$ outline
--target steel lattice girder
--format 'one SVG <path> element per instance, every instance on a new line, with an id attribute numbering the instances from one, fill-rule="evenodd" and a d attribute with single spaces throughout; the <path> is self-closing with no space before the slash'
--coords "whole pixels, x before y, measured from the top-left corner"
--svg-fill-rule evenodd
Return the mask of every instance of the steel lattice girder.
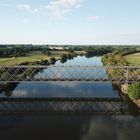
<path id="1" fill-rule="evenodd" d="M 0 66 L 0 81 L 3 82 L 3 81 L 10 82 L 30 81 L 83 81 L 108 82 L 112 81 L 113 82 L 127 83 L 136 82 L 140 82 L 140 67 L 128 66 Z"/>

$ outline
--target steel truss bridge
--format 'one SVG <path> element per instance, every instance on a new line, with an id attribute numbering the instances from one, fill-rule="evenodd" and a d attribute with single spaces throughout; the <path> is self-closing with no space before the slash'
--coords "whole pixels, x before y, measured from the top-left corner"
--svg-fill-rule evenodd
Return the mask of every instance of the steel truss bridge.
<path id="1" fill-rule="evenodd" d="M 129 66 L 0 66 L 0 82 L 19 82 L 44 81 L 83 81 L 102 82 L 110 82 L 125 83 L 140 82 L 140 65 L 139 67 Z"/>
<path id="2" fill-rule="evenodd" d="M 101 82 L 99 83 L 106 82 L 112 82 L 121 84 L 128 83 L 136 82 L 140 82 L 140 67 L 124 66 L 0 66 L 0 83 L 12 82 L 34 82 L 69 81 L 82 81 Z M 130 113 L 139 114 L 139 108 L 137 108 L 135 104 L 131 102 L 131 105 L 124 101 L 123 97 L 117 98 L 96 98 L 66 97 L 42 98 L 0 98 L 0 113 L 12 114 L 21 113 L 48 113 L 52 112 L 63 113 L 76 113 L 81 113 L 85 112 L 85 113 L 108 114 L 126 114 Z"/>

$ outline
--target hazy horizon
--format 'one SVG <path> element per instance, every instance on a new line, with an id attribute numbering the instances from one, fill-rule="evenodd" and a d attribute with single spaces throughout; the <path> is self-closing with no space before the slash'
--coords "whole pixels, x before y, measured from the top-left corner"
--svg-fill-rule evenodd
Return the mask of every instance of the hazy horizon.
<path id="1" fill-rule="evenodd" d="M 65 46 L 140 46 L 140 44 L 48 44 L 46 43 L 47 44 L 42 43 L 42 44 L 41 43 L 39 44 L 35 43 L 37 44 L 27 43 L 29 44 L 25 43 L 20 44 L 22 43 L 6 43 L 8 44 L 4 43 L 1 43 L 0 45 L 50 45 L 51 46 L 55 45 L 53 46 L 60 46 L 58 45 L 62 46 L 60 45 Z"/>

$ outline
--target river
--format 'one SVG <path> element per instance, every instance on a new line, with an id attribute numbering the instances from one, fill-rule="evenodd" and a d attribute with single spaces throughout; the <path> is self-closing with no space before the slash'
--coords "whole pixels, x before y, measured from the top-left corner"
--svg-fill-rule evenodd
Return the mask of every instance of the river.
<path id="1" fill-rule="evenodd" d="M 14 84 L 13 89 L 11 85 L 11 89 L 9 86 L 9 94 L 8 92 L 7 94 L 8 90 L 4 91 L 1 91 L 0 97 L 4 97 L 8 96 L 15 97 L 111 97 L 119 97 L 118 91 L 114 89 L 113 89 L 111 81 L 110 83 L 103 83 L 85 82 L 53 82 L 35 83 L 23 83 L 25 82 L 22 83 Z M 60 67 L 61 65 L 68 66 L 78 65 L 83 66 L 88 65 L 88 66 L 92 65 L 98 66 L 102 66 L 101 57 L 94 57 L 88 58 L 84 56 L 78 56 L 71 60 L 68 60 L 64 63 L 60 63 L 62 62 L 58 61 L 54 64 L 57 66 L 59 65 Z M 102 71 L 102 75 L 104 75 L 106 71 Z"/>
<path id="2" fill-rule="evenodd" d="M 47 115 L 0 115 L 0 138 L 3 140 L 14 140 L 18 139 L 23 140 L 32 139 L 36 140 L 40 139 L 40 140 L 44 139 L 53 140 L 106 140 L 104 139 L 110 140 L 114 139 L 115 140 L 138 140 L 140 137 L 139 129 L 140 130 L 140 116 L 124 115 L 110 115 L 76 114 L 49 114 Z M 85 82 L 60 82 L 38 83 L 26 83 L 22 82 L 24 83 L 13 84 L 1 91 L 0 97 L 34 97 L 99 97 L 120 98 L 119 91 L 114 89 L 111 83 L 103 84 L 99 83 Z M 57 61 L 55 65 L 98 65 L 102 66 L 101 57 L 95 57 L 87 58 L 84 56 L 78 56 L 71 60 L 66 60 L 68 61 L 62 64 L 60 61 Z"/>

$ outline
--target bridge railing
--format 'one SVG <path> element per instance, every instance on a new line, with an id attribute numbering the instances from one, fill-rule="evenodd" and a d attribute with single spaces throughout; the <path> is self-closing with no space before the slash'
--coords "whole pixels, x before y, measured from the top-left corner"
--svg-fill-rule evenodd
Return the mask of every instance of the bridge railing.
<path id="1" fill-rule="evenodd" d="M 118 82 L 123 83 L 140 82 L 140 66 L 136 67 L 132 66 L 0 66 L 0 82 L 12 82 L 31 81 L 86 81 L 105 82 Z"/>

